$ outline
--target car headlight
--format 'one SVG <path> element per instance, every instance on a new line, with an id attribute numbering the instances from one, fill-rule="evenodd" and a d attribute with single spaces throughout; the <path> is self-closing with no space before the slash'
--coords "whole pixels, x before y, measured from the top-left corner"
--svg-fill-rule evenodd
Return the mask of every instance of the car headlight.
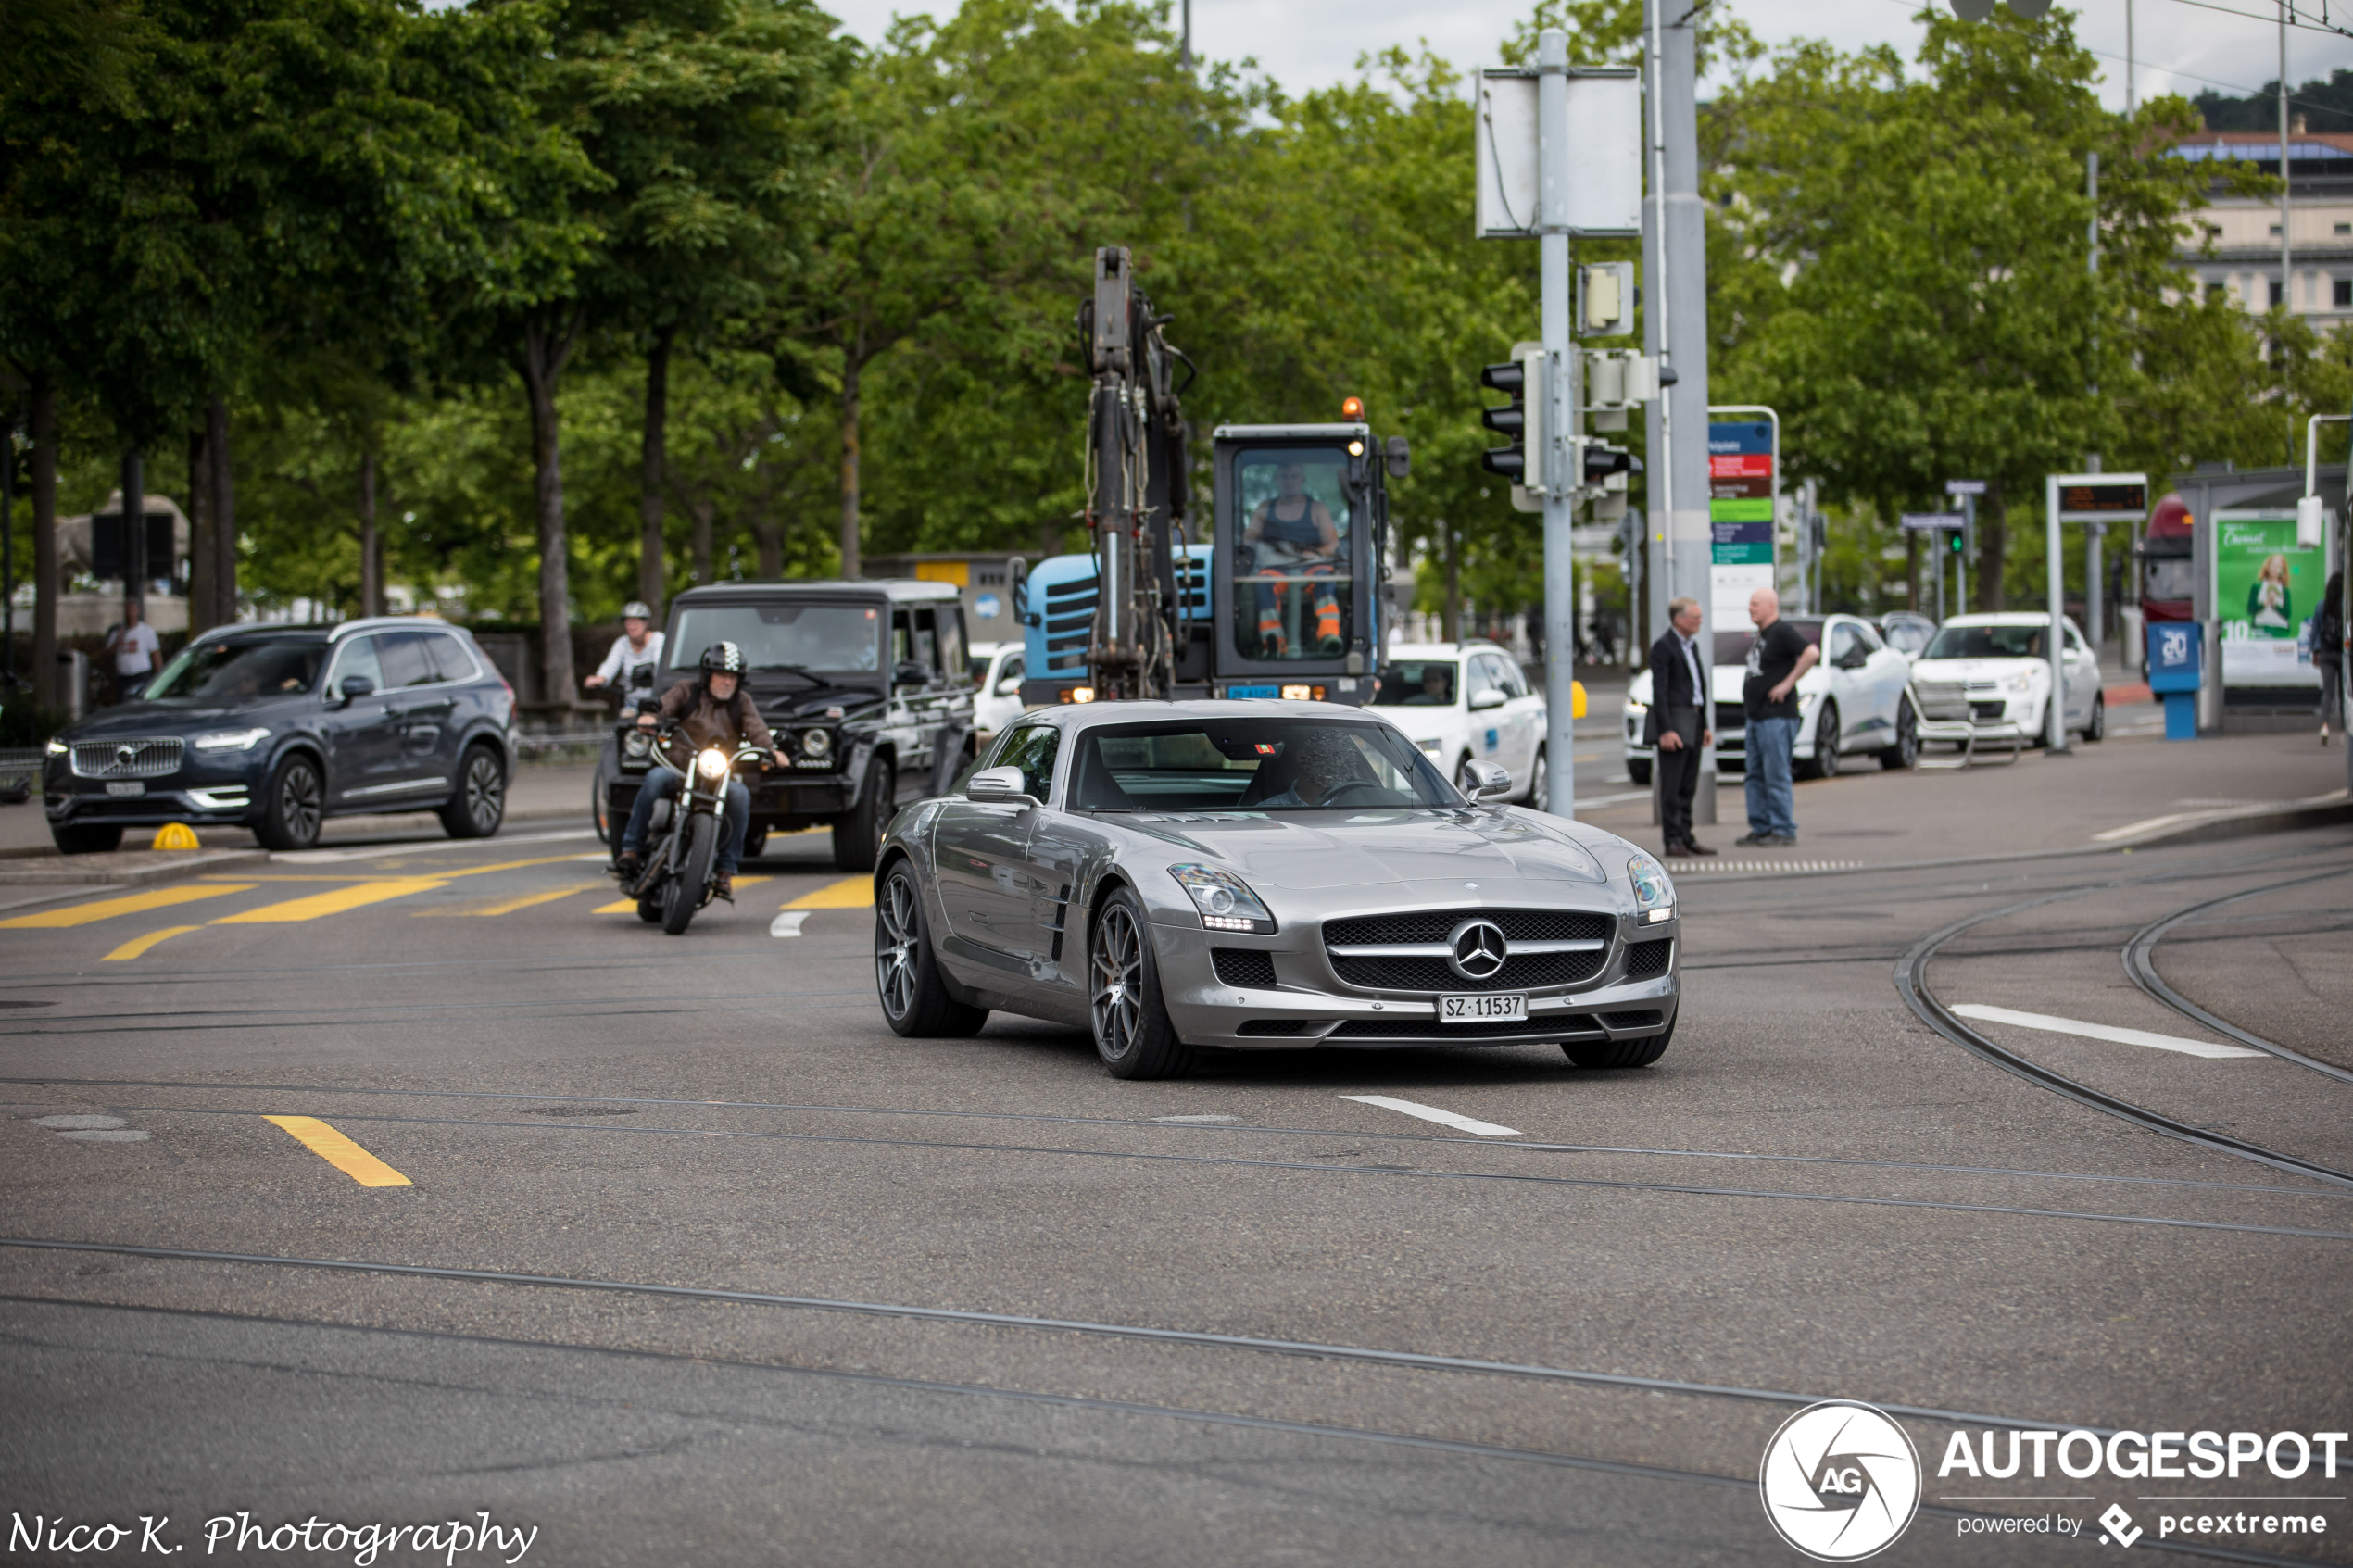
<path id="1" fill-rule="evenodd" d="M 2008 676 L 2003 683 L 2006 688 L 2015 693 L 2025 693 L 2032 690 L 2037 683 L 2035 671 L 2026 671 Z"/>
<path id="2" fill-rule="evenodd" d="M 709 747 L 698 754 L 696 760 L 697 769 L 707 779 L 715 780 L 725 776 L 729 770 L 729 761 L 725 754 L 716 747 Z"/>
<path id="3" fill-rule="evenodd" d="M 67 755 L 69 749 L 67 744 L 55 736 L 46 741 L 45 755 L 49 757 L 59 757 Z"/>
<path id="4" fill-rule="evenodd" d="M 1675 900 L 1674 887 L 1663 866 L 1647 853 L 1638 851 L 1628 860 L 1627 872 L 1637 905 L 1645 923 L 1660 922 L 1671 916 Z"/>
<path id="5" fill-rule="evenodd" d="M 1435 739 L 1423 739 L 1414 743 L 1420 751 L 1435 756 L 1441 751 L 1441 742 Z"/>
<path id="6" fill-rule="evenodd" d="M 245 751 L 266 739 L 271 733 L 266 726 L 245 729 L 211 732 L 195 736 L 191 744 L 195 749 L 201 751 Z"/>
<path id="7" fill-rule="evenodd" d="M 1195 905 L 1205 928 L 1219 931 L 1274 934 L 1277 923 L 1261 899 L 1239 878 L 1216 869 L 1188 863 L 1169 867 L 1170 874 L 1184 887 Z"/>
<path id="8" fill-rule="evenodd" d="M 804 733 L 800 738 L 800 747 L 804 755 L 811 758 L 823 758 L 831 751 L 832 740 L 828 732 L 821 729 L 813 729 Z"/>

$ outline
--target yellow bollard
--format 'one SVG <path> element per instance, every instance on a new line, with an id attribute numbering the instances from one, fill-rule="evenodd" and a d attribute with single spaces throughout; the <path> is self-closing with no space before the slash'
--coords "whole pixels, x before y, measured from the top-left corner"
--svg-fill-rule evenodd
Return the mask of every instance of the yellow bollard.
<path id="1" fill-rule="evenodd" d="M 201 845 L 191 828 L 186 823 L 174 822 L 165 824 L 157 832 L 151 847 L 154 850 L 167 850 L 181 851 L 200 849 Z"/>
<path id="2" fill-rule="evenodd" d="M 1587 715 L 1587 692 L 1580 682 L 1572 681 L 1572 719 L 1584 719 Z"/>

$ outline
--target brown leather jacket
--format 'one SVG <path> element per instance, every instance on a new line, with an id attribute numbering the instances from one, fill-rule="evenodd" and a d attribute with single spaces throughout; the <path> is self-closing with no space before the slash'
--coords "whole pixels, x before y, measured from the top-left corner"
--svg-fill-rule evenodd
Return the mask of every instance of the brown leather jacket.
<path id="1" fill-rule="evenodd" d="M 742 743 L 774 750 L 774 739 L 754 705 L 747 686 L 739 682 L 735 695 L 724 704 L 714 700 L 700 679 L 673 685 L 660 701 L 659 717 L 680 721 L 668 751 L 671 762 L 684 770 L 692 751 L 716 743 L 730 754 Z M 692 746 L 682 745 L 681 736 Z"/>

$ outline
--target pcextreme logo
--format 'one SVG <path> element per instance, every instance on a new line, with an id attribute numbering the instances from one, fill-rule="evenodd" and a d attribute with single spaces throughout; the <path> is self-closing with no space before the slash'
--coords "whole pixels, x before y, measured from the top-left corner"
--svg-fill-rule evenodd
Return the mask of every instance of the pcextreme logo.
<path id="1" fill-rule="evenodd" d="M 1905 1430 L 1881 1410 L 1860 1402 L 1833 1400 L 1810 1405 L 1785 1421 L 1768 1444 L 1760 1472 L 1760 1492 L 1767 1517 L 1778 1534 L 1793 1549 L 1816 1561 L 1843 1562 L 1869 1558 L 1898 1540 L 1911 1523 L 1920 1500 L 1922 1468 L 1919 1456 Z"/>

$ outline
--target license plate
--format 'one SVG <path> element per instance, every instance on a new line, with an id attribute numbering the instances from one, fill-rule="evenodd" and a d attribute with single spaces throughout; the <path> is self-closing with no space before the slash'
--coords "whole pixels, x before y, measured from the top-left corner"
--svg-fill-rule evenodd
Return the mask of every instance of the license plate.
<path id="1" fill-rule="evenodd" d="M 116 797 L 132 797 L 144 796 L 146 788 L 143 782 L 135 781 L 109 782 L 106 787 L 108 796 Z"/>
<path id="2" fill-rule="evenodd" d="M 1441 996 L 1439 999 L 1439 1018 L 1441 1022 L 1463 1022 L 1502 1021 L 1525 1021 L 1528 1015 L 1526 996 L 1519 994 L 1486 994 L 1463 996 Z"/>
<path id="3" fill-rule="evenodd" d="M 1231 699 L 1278 699 L 1280 693 L 1279 685 L 1234 685 L 1227 688 L 1227 696 Z"/>

